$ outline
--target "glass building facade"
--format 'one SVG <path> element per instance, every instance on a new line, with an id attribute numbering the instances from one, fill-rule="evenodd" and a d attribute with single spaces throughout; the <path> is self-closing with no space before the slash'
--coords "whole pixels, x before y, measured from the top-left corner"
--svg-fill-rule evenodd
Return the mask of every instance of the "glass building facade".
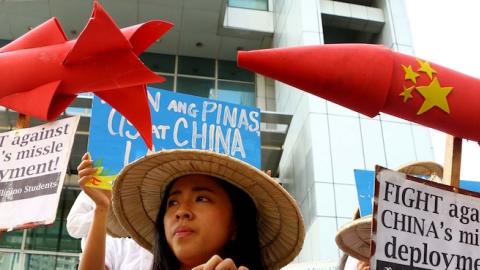
<path id="1" fill-rule="evenodd" d="M 150 53 L 145 53 L 141 55 L 142 61 L 153 71 L 165 77 L 166 81 L 160 84 L 153 84 L 150 86 L 162 89 L 175 91 L 176 92 L 208 98 L 250 106 L 256 106 L 255 79 L 255 75 L 252 73 L 237 67 L 236 62 L 232 61 L 183 56 L 178 56 Z"/>
<path id="2" fill-rule="evenodd" d="M 231 7 L 242 8 L 258 10 L 262 10 L 264 11 L 268 10 L 269 6 L 268 5 L 268 1 L 264 0 L 228 0 L 228 5 Z"/>

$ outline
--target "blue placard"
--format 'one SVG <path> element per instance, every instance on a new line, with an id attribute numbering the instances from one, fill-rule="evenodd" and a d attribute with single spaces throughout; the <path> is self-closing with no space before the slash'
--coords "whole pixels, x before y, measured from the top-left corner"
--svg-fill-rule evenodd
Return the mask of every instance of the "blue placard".
<path id="1" fill-rule="evenodd" d="M 364 216 L 368 215 L 372 213 L 372 208 L 374 192 L 374 171 L 354 169 L 354 173 L 357 191 L 358 205 L 359 203 L 360 216 Z"/>
<path id="2" fill-rule="evenodd" d="M 375 173 L 374 171 L 366 170 L 355 169 L 354 172 L 357 191 L 357 194 L 360 211 L 360 215 L 364 216 L 372 214 L 372 210 L 374 193 L 374 181 Z M 463 189 L 475 192 L 480 192 L 480 181 L 460 180 L 459 186 Z"/>
<path id="3" fill-rule="evenodd" d="M 205 149 L 227 154 L 249 163 L 259 169 L 261 165 L 260 132 L 260 110 L 256 108 L 167 91 L 148 87 L 148 97 L 152 118 L 152 127 L 154 151 L 165 149 Z M 104 170 L 101 175 L 115 175 L 127 164 L 146 155 L 147 148 L 136 129 L 118 112 L 95 95 L 93 101 L 88 150 L 95 161 L 100 162 Z"/>

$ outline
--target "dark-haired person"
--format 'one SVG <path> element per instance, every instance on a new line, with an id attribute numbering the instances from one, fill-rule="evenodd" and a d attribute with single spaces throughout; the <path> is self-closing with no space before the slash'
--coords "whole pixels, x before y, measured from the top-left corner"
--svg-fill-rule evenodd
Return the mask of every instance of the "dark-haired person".
<path id="1" fill-rule="evenodd" d="M 154 254 L 153 269 L 169 270 L 244 269 L 256 270 L 269 269 L 279 269 L 289 263 L 299 252 L 302 246 L 304 237 L 304 225 L 298 208 L 292 197 L 276 182 L 266 174 L 243 162 L 228 156 L 208 151 L 194 150 L 171 150 L 159 152 L 141 159 L 125 167 L 119 175 L 114 185 L 113 196 L 111 200 L 109 192 L 84 187 L 94 172 L 91 166 L 79 165 L 80 184 L 84 190 L 96 203 L 96 208 L 86 247 L 80 263 L 80 269 L 104 269 L 105 239 L 108 210 L 113 210 L 118 221 L 136 242 Z"/>

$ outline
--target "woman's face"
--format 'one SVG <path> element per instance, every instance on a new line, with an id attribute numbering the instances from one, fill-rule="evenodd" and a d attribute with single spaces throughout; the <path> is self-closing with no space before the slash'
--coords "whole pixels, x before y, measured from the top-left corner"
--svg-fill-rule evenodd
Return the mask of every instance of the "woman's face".
<path id="1" fill-rule="evenodd" d="M 193 267 L 205 263 L 211 256 L 221 253 L 226 243 L 234 238 L 235 226 L 231 202 L 225 190 L 212 177 L 204 175 L 188 175 L 179 178 L 173 185 L 168 195 L 166 212 L 164 218 L 164 225 L 165 235 L 168 243 L 173 252 L 183 266 Z"/>

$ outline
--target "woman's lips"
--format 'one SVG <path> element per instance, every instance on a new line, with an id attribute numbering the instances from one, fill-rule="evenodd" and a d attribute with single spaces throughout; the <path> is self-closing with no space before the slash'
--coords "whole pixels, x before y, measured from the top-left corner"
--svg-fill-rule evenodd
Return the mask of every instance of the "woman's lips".
<path id="1" fill-rule="evenodd" d="M 186 237 L 194 233 L 194 230 L 189 227 L 185 226 L 179 226 L 181 227 L 177 227 L 174 231 L 174 236 L 182 238 L 182 237 Z"/>

